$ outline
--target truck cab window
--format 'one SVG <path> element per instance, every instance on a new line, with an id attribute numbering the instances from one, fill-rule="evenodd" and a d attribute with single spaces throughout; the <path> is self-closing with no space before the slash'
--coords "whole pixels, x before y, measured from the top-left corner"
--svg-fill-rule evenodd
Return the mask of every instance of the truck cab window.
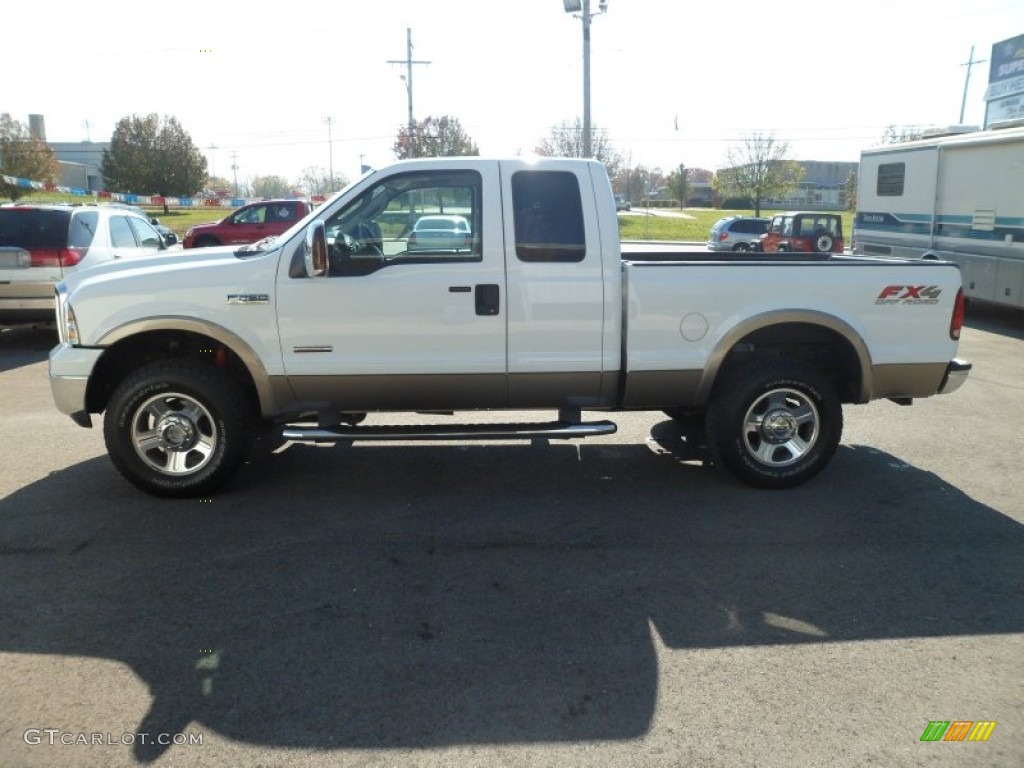
<path id="1" fill-rule="evenodd" d="M 330 263 L 329 274 L 333 276 L 357 276 L 369 274 L 385 267 L 407 264 L 441 264 L 482 261 L 482 249 L 480 236 L 482 221 L 481 195 L 482 183 L 478 172 L 450 170 L 407 173 L 388 177 L 368 189 L 325 221 Z"/>
<path id="2" fill-rule="evenodd" d="M 583 260 L 586 253 L 585 231 L 579 185 L 575 174 L 564 171 L 521 171 L 514 174 L 511 181 L 515 222 L 516 255 L 523 262 L 578 262 Z"/>

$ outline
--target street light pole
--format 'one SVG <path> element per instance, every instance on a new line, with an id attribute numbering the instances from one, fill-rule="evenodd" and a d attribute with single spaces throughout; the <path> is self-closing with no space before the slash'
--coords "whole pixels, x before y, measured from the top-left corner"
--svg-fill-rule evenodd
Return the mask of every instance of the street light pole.
<path id="1" fill-rule="evenodd" d="M 333 116 L 328 116 L 324 119 L 328 127 L 329 145 L 329 167 L 330 189 L 332 194 L 335 190 L 333 168 L 333 143 L 332 132 Z"/>
<path id="2" fill-rule="evenodd" d="M 595 14 L 590 13 L 591 0 L 563 0 L 565 12 L 576 14 L 582 19 L 583 33 L 583 156 L 589 158 L 593 156 L 592 143 L 591 110 L 590 95 L 590 29 L 592 18 Z M 599 0 L 599 13 L 605 13 L 607 9 L 607 0 Z"/>

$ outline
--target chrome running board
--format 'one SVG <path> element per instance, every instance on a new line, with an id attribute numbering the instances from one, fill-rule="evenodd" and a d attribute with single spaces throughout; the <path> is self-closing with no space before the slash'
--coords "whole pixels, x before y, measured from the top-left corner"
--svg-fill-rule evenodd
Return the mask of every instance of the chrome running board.
<path id="1" fill-rule="evenodd" d="M 517 440 L 538 438 L 567 439 L 613 434 L 617 431 L 617 425 L 609 421 L 583 422 L 554 421 L 550 422 L 493 424 L 421 425 L 349 426 L 312 427 L 290 426 L 283 429 L 283 437 L 288 440 L 303 442 L 332 442 L 352 440 L 377 441 L 454 440 Z"/>

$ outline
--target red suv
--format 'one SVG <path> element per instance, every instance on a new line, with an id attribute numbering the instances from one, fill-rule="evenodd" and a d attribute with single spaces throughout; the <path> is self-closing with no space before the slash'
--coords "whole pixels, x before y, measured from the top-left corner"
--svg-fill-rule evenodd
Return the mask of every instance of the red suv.
<path id="1" fill-rule="evenodd" d="M 183 248 L 247 244 L 284 233 L 312 210 L 311 204 L 303 200 L 289 199 L 261 201 L 243 206 L 219 221 L 195 225 L 189 228 L 183 240 Z"/>
<path id="2" fill-rule="evenodd" d="M 842 253 L 844 249 L 841 217 L 836 214 L 816 212 L 789 212 L 775 215 L 772 219 L 767 232 L 759 238 L 756 250 L 772 253 L 781 252 Z"/>

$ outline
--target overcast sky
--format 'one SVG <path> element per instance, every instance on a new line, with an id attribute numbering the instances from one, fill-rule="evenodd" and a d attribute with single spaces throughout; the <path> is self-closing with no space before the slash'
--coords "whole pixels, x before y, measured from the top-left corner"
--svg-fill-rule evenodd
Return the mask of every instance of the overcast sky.
<path id="1" fill-rule="evenodd" d="M 5 7 L 2 39 L 4 70 L 0 83 L 0 109 L 27 123 L 29 114 L 43 114 L 49 141 L 109 140 L 118 119 L 131 114 L 174 115 L 208 158 L 213 172 L 230 179 L 234 160 L 239 180 L 274 173 L 294 182 L 307 166 L 323 166 L 354 179 L 362 162 L 379 167 L 395 159 L 390 149 L 408 111 L 405 67 L 387 63 L 406 59 L 406 30 L 412 28 L 415 59 L 431 62 L 413 68 L 413 102 L 415 117 L 454 115 L 486 156 L 528 153 L 560 122 L 582 115 L 582 22 L 564 11 L 562 0 L 349 0 L 247 3 L 183 0 L 167 3 L 41 1 Z M 729 148 L 750 132 L 774 133 L 801 160 L 858 160 L 860 150 L 877 142 L 888 124 L 950 124 L 958 122 L 971 45 L 976 59 L 990 59 L 992 44 L 1024 33 L 1024 0 L 711 0 L 609 0 L 608 13 L 594 17 L 591 29 L 592 120 L 633 164 L 718 168 Z M 982 123 L 988 62 L 972 67 L 965 122 Z"/>

